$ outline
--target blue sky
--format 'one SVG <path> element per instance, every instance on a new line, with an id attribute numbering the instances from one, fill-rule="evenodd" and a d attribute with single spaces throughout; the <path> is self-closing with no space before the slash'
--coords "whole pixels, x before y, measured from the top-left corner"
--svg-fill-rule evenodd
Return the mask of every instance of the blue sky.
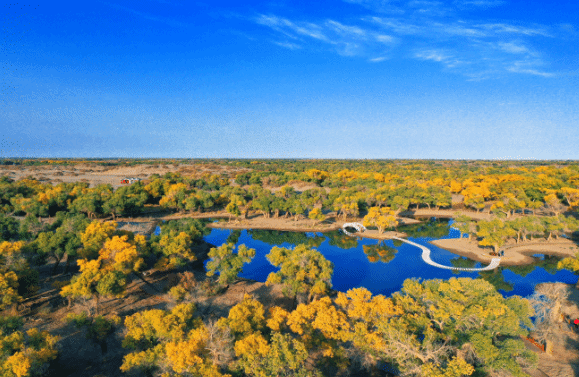
<path id="1" fill-rule="evenodd" d="M 45 1 L 2 5 L 0 13 L 2 32 L 0 92 L 0 157 L 29 157 L 330 158 L 579 159 L 579 1 L 468 0 L 352 0 L 319 2 L 303 1 L 175 1 L 170 0 L 110 1 L 86 5 L 73 2 Z"/>

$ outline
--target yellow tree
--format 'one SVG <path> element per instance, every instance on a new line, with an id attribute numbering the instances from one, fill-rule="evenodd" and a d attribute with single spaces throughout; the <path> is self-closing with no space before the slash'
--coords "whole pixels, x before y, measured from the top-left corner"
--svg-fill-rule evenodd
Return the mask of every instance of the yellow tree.
<path id="1" fill-rule="evenodd" d="M 65 286 L 61 291 L 62 297 L 78 297 L 93 298 L 95 301 L 95 309 L 98 315 L 98 305 L 100 297 L 124 297 L 128 275 L 132 272 L 138 271 L 144 263 L 137 249 L 137 243 L 142 243 L 143 239 L 135 237 L 137 241 L 132 243 L 127 242 L 128 236 L 114 236 L 113 238 L 106 241 L 103 247 L 99 252 L 99 256 L 96 260 L 78 259 L 78 264 L 80 268 L 80 274 L 73 277 L 69 285 Z"/>
<path id="2" fill-rule="evenodd" d="M 311 225 L 316 225 L 316 223 L 318 223 L 323 222 L 326 218 L 326 217 L 322 212 L 322 210 L 318 208 L 315 208 L 310 211 L 309 212 L 308 216 L 312 221 L 313 219 L 313 224 Z"/>
<path id="3" fill-rule="evenodd" d="M 238 195 L 232 195 L 230 199 L 229 203 L 226 207 L 226 211 L 232 215 L 237 216 L 235 217 L 242 215 L 245 217 L 246 213 L 246 211 L 243 206 L 245 206 L 247 203 L 244 198 Z"/>
<path id="4" fill-rule="evenodd" d="M 560 189 L 563 196 L 564 196 L 567 201 L 568 205 L 574 210 L 578 208 L 579 206 L 579 189 L 572 188 L 568 187 L 564 187 Z"/>
<path id="5" fill-rule="evenodd" d="M 257 334 L 262 332 L 265 327 L 265 311 L 263 305 L 253 297 L 247 294 L 245 294 L 242 302 L 232 307 L 227 318 L 222 318 L 217 322 L 217 326 L 223 329 L 228 328 L 237 341 L 251 334 Z"/>
<path id="6" fill-rule="evenodd" d="M 213 327 L 205 326 L 201 320 L 194 316 L 195 304 L 181 304 L 176 306 L 170 311 L 155 309 L 136 313 L 125 319 L 126 334 L 122 346 L 135 350 L 124 357 L 120 370 L 124 372 L 138 372 L 142 375 L 150 375 L 155 371 L 159 370 L 169 376 L 189 376 L 224 377 L 229 375 L 221 373 L 221 367 L 229 361 L 226 357 L 221 359 L 214 357 L 224 352 L 212 352 L 219 339 L 227 338 L 227 334 L 221 334 Z M 226 344 L 224 347 L 231 347 Z"/>
<path id="7" fill-rule="evenodd" d="M 544 198 L 545 203 L 545 207 L 555 214 L 556 215 L 558 215 L 564 208 L 564 207 L 560 200 L 555 192 L 552 192 L 547 195 Z"/>
<path id="8" fill-rule="evenodd" d="M 89 259 L 96 258 L 105 241 L 113 235 L 117 228 L 117 223 L 113 221 L 101 222 L 95 220 L 89 224 L 85 230 L 80 236 L 83 248 L 80 253 L 83 257 Z"/>
<path id="9" fill-rule="evenodd" d="M 287 334 L 283 334 L 274 332 L 269 342 L 262 334 L 252 334 L 240 340 L 235 343 L 235 353 L 238 359 L 236 363 L 237 368 L 248 376 L 257 377 L 275 377 L 279 376 L 296 377 L 322 377 L 323 375 L 318 371 L 305 367 L 309 356 L 307 349 L 303 343 Z"/>
<path id="10" fill-rule="evenodd" d="M 395 227 L 398 223 L 396 219 L 394 211 L 391 211 L 389 207 L 372 207 L 368 209 L 368 214 L 364 217 L 363 226 L 376 226 L 380 235 L 387 228 Z"/>
<path id="11" fill-rule="evenodd" d="M 57 348 L 58 337 L 50 335 L 47 331 L 40 331 L 36 328 L 32 328 L 25 332 L 21 331 L 22 323 L 17 317 L 0 317 L 0 343 L 2 346 L 0 350 L 0 375 L 4 377 L 29 377 L 43 375 L 47 370 L 50 362 L 56 358 L 58 353 Z"/>
<path id="12" fill-rule="evenodd" d="M 18 278 L 15 272 L 11 271 L 8 271 L 4 273 L 0 272 L 0 310 L 3 310 L 9 307 L 18 303 L 22 299 L 18 292 Z"/>
<path id="13" fill-rule="evenodd" d="M 164 257 L 161 257 L 157 263 L 157 267 L 165 270 L 183 266 L 188 262 L 192 262 L 196 260 L 196 255 L 192 249 L 193 241 L 190 235 L 184 232 L 178 232 L 174 230 L 170 230 L 167 234 L 162 235 L 157 247 L 154 248 Z"/>
<path id="14" fill-rule="evenodd" d="M 569 257 L 565 258 L 558 262 L 557 267 L 559 269 L 567 269 L 573 271 L 575 274 L 579 274 L 579 253 L 577 253 L 574 258 Z M 576 284 L 576 288 L 579 289 L 579 279 Z"/>

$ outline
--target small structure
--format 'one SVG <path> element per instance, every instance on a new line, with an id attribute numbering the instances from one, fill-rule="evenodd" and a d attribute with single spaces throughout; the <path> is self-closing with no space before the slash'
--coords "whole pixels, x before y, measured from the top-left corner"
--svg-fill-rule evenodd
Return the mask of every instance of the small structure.
<path id="1" fill-rule="evenodd" d="M 355 223 L 344 223 L 342 227 L 343 232 L 347 235 L 350 236 L 355 236 L 354 234 L 350 233 L 346 230 L 346 227 L 354 228 L 355 229 L 359 232 L 362 232 L 366 230 L 366 229 L 362 224 L 353 222 Z"/>
<path id="2" fill-rule="evenodd" d="M 139 178 L 124 178 L 119 182 L 122 184 L 131 184 L 142 180 Z"/>

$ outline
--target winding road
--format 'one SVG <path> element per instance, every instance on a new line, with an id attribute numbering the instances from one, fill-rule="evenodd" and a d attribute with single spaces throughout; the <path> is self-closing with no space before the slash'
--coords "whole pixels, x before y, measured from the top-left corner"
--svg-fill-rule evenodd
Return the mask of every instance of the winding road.
<path id="1" fill-rule="evenodd" d="M 474 272 L 491 270 L 496 268 L 499 266 L 501 258 L 492 258 L 491 262 L 488 266 L 481 268 L 469 268 L 449 266 L 442 265 L 435 262 L 430 258 L 431 251 L 427 247 L 405 239 L 396 237 L 392 237 L 392 238 L 409 244 L 419 248 L 422 250 L 422 259 L 428 264 L 439 268 L 462 271 Z M 342 229 L 344 233 L 350 236 L 357 236 L 345 230 L 346 227 L 350 227 L 355 229 L 360 232 L 367 229 L 361 224 L 357 223 L 347 223 L 343 225 Z"/>

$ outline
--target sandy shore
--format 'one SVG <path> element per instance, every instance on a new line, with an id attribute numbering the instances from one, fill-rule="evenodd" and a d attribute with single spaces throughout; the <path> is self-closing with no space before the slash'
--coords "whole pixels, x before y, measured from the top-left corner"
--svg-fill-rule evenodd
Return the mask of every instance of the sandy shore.
<path id="1" fill-rule="evenodd" d="M 529 264 L 533 262 L 532 254 L 543 254 L 561 257 L 574 257 L 579 250 L 575 242 L 561 237 L 560 239 L 548 241 L 544 240 L 534 240 L 517 244 L 513 242 L 507 244 L 500 249 L 505 251 L 505 256 L 501 258 L 501 265 L 505 265 L 516 266 Z M 490 255 L 491 249 L 480 247 L 476 241 L 470 241 L 466 238 L 461 239 L 444 239 L 431 241 L 432 244 L 461 256 L 487 264 L 494 258 Z"/>

